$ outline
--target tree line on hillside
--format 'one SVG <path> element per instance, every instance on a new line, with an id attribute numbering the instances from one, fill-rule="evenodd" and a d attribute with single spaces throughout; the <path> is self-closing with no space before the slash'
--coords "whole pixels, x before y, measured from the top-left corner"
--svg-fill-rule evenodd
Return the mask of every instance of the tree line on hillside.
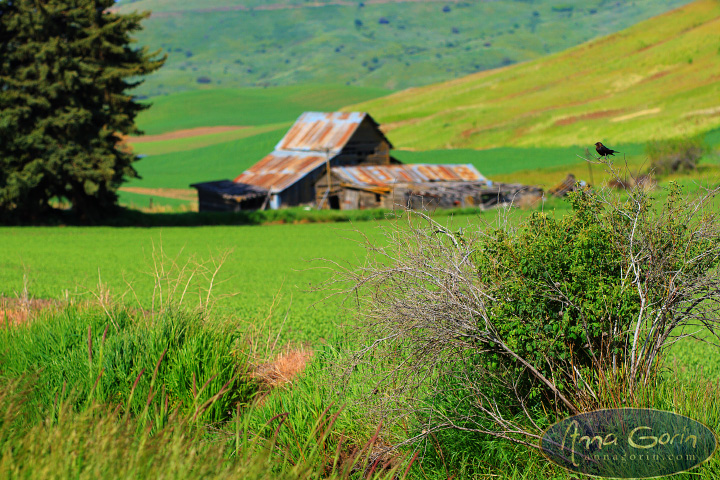
<path id="1" fill-rule="evenodd" d="M 117 189 L 124 180 L 139 176 L 132 164 L 139 159 L 131 150 L 122 147 L 121 136 L 140 133 L 135 124 L 136 115 L 149 106 L 137 103 L 127 91 L 139 85 L 143 77 L 161 67 L 166 59 L 143 48 L 133 48 L 131 35 L 141 29 L 141 22 L 149 13 L 119 14 L 109 10 L 114 4 L 114 0 L 0 0 L 0 217 L 8 219 L 41 219 L 52 211 L 52 201 L 67 201 L 81 218 L 92 219 L 117 205 Z"/>

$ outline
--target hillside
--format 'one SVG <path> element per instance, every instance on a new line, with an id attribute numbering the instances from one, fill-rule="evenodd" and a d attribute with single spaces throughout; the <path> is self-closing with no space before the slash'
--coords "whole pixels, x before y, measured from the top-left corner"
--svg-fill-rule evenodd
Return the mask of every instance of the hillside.
<path id="1" fill-rule="evenodd" d="M 716 0 L 701 0 L 616 33 L 551 56 L 522 64 L 475 74 L 449 82 L 408 90 L 347 108 L 369 112 L 385 126 L 396 147 L 417 150 L 457 148 L 484 149 L 503 146 L 552 146 L 591 145 L 597 141 L 606 141 L 610 144 L 644 142 L 649 139 L 699 133 L 720 126 L 720 51 L 717 40 L 720 29 L 720 3 Z"/>
<path id="2" fill-rule="evenodd" d="M 148 135 L 183 129 L 224 125 L 249 126 L 258 126 L 279 123 L 291 123 L 305 110 L 333 110 L 349 103 L 361 102 L 386 95 L 393 91 L 385 89 L 336 85 L 309 85 L 263 88 L 254 88 L 218 89 L 183 92 L 151 99 L 152 108 L 141 112 L 138 118 L 138 126 Z"/>
<path id="3" fill-rule="evenodd" d="M 124 0 L 117 4 L 120 11 L 147 10 L 154 12 L 144 23 L 144 30 L 138 33 L 138 41 L 154 50 L 160 48 L 170 55 L 165 66 L 136 91 L 141 95 L 154 96 L 192 89 L 288 85 L 313 83 L 379 87 L 394 90 L 462 77 L 475 72 L 537 58 L 622 29 L 687 2 L 689 0 L 563 0 L 505 0 L 474 2 L 454 0 L 329 0 L 308 2 L 303 0 L 172 0 Z"/>

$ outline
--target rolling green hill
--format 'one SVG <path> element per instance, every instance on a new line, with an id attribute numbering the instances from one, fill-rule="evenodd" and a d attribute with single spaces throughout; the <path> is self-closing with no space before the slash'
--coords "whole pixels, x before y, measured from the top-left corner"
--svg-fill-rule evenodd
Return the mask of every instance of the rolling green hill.
<path id="1" fill-rule="evenodd" d="M 636 25 L 626 30 L 535 61 L 472 75 L 444 83 L 408 90 L 347 108 L 371 112 L 375 119 L 384 125 L 389 136 L 397 147 L 420 150 L 459 148 L 484 149 L 505 146 L 548 146 L 591 145 L 600 140 L 614 146 L 620 143 L 641 143 L 650 139 L 697 134 L 720 126 L 720 3 L 716 0 L 701 0 Z"/>
<path id="2" fill-rule="evenodd" d="M 259 126 L 278 123 L 291 123 L 303 112 L 309 110 L 333 110 L 349 103 L 355 103 L 386 95 L 392 92 L 386 89 L 337 85 L 319 85 L 312 84 L 281 87 L 259 88 L 218 89 L 184 92 L 152 99 L 152 108 L 142 112 L 138 118 L 138 126 L 149 135 L 198 127 L 237 125 L 235 126 Z"/>
<path id="3" fill-rule="evenodd" d="M 683 4 L 689 0 L 499 0 L 495 1 L 425 0 L 326 0 L 309 2 L 302 0 L 172 0 L 122 0 L 117 8 L 121 11 L 147 10 L 155 12 L 144 24 L 144 30 L 138 33 L 139 43 L 170 54 L 165 66 L 136 91 L 141 95 L 155 96 L 184 90 L 246 86 L 266 86 L 316 83 L 380 87 L 394 90 L 462 77 L 471 73 L 540 57 L 619 30 Z"/>

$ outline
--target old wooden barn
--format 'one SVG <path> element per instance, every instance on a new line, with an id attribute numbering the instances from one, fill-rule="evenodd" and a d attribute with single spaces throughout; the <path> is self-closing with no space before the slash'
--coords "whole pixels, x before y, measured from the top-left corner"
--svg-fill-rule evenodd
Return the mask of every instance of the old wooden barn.
<path id="1" fill-rule="evenodd" d="M 223 205 L 231 197 L 237 199 L 237 209 L 259 208 L 254 190 L 247 199 L 243 192 L 248 191 L 248 186 L 267 192 L 268 201 L 266 206 L 273 209 L 313 203 L 316 197 L 315 183 L 326 171 L 328 166 L 377 165 L 387 165 L 398 162 L 389 155 L 392 145 L 369 114 L 360 112 L 336 112 L 332 113 L 304 112 L 276 146 L 274 151 L 233 180 L 239 187 L 235 196 L 225 183 L 213 182 L 194 184 L 202 198 L 204 190 L 205 203 L 200 198 L 200 211 L 204 210 L 213 205 Z"/>
<path id="2" fill-rule="evenodd" d="M 221 209 L 233 211 L 262 208 L 279 208 L 313 203 L 315 199 L 315 182 L 327 171 L 327 166 L 354 165 L 385 165 L 399 162 L 390 156 L 392 145 L 369 114 L 361 112 L 304 112 L 276 146 L 275 150 L 233 180 L 235 186 L 228 184 L 229 180 L 192 184 L 198 190 L 200 211 Z"/>
<path id="3" fill-rule="evenodd" d="M 232 181 L 226 180 L 192 184 L 198 191 L 200 211 L 272 209 L 301 205 L 333 209 L 392 208 L 398 205 L 414 207 L 490 206 L 512 201 L 521 195 L 531 194 L 530 190 L 522 185 L 497 184 L 489 181 L 471 165 L 432 165 L 428 164 L 404 165 L 390 155 L 392 145 L 369 114 L 361 112 L 304 112 L 276 146 L 274 150 Z"/>

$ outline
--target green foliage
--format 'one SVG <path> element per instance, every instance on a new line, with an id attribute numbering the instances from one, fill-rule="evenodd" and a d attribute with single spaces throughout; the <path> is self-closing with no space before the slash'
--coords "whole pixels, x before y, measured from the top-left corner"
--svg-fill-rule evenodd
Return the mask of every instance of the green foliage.
<path id="1" fill-rule="evenodd" d="M 558 220 L 538 211 L 513 234 L 502 228 L 486 233 L 474 258 L 479 276 L 491 298 L 502 299 L 489 306 L 489 317 L 498 319 L 497 332 L 508 347 L 535 367 L 547 378 L 552 378 L 559 391 L 566 391 L 574 370 L 595 386 L 611 358 L 615 364 L 622 365 L 629 359 L 632 333 L 643 305 L 658 305 L 658 314 L 672 319 L 673 302 L 668 300 L 668 274 L 676 291 L 691 286 L 718 265 L 718 256 L 713 254 L 720 239 L 700 235 L 696 223 L 705 219 L 693 219 L 693 225 L 688 224 L 692 208 L 682 196 L 680 186 L 670 183 L 667 200 L 662 207 L 654 206 L 651 198 L 640 191 L 633 191 L 633 202 L 618 200 L 611 206 L 595 192 L 584 190 L 570 194 L 573 212 Z M 531 398 L 543 390 L 527 372 L 526 365 L 518 364 L 504 373 L 524 379 L 524 387 Z M 501 369 L 507 368 L 508 359 L 504 352 L 491 357 Z M 660 361 L 665 358 L 653 357 L 648 362 Z"/>
<path id="2" fill-rule="evenodd" d="M 490 314 L 499 320 L 499 333 L 510 348 L 539 368 L 546 377 L 552 377 L 557 363 L 573 362 L 577 367 L 591 368 L 593 361 L 587 350 L 619 352 L 625 339 L 610 334 L 627 324 L 639 311 L 639 299 L 622 274 L 625 251 L 614 242 L 612 230 L 600 204 L 590 194 L 578 193 L 572 197 L 573 213 L 558 220 L 539 212 L 533 214 L 517 235 L 511 236 L 504 229 L 491 232 L 475 258 L 480 277 L 493 287 L 487 293 L 504 301 L 493 303 Z M 558 386 L 562 390 L 564 386 L 561 379 Z"/>
<path id="3" fill-rule="evenodd" d="M 38 374 L 38 382 L 31 400 L 36 409 L 30 413 L 34 418 L 47 414 L 44 409 L 59 402 L 68 402 L 74 409 L 83 409 L 94 401 L 118 406 L 123 412 L 139 416 L 157 426 L 162 426 L 176 408 L 184 417 L 206 422 L 226 421 L 237 403 L 248 404 L 257 387 L 248 375 L 248 346 L 243 333 L 214 322 L 206 322 L 201 317 L 178 312 L 165 312 L 152 319 L 139 318 L 124 310 L 109 318 L 105 313 L 67 309 L 60 313 L 25 326 L 0 329 L 0 338 L 6 347 L 0 354 L 3 378 L 10 379 L 29 374 Z M 158 396 L 157 410 L 148 411 L 150 399 Z M 225 393 L 211 403 L 206 403 L 224 389 Z"/>
<path id="4" fill-rule="evenodd" d="M 671 173 L 695 170 L 698 162 L 707 150 L 702 137 L 689 138 L 688 137 L 664 140 L 660 140 L 649 142 L 646 146 L 645 151 L 651 164 L 651 168 L 657 175 L 666 175 Z"/>
<path id="5" fill-rule="evenodd" d="M 146 107 L 136 102 L 126 91 L 140 84 L 138 78 L 157 70 L 165 59 L 156 59 L 144 49 L 131 48 L 131 34 L 139 30 L 141 21 L 147 14 L 121 15 L 105 11 L 114 5 L 113 0 L 85 0 L 77 2 L 54 0 L 45 2 L 4 0 L 0 2 L 0 179 L 0 213 L 22 216 L 40 216 L 49 209 L 48 200 L 55 197 L 69 200 L 80 215 L 89 216 L 113 206 L 117 199 L 115 191 L 126 178 L 136 176 L 132 163 L 138 159 L 135 155 L 118 147 L 119 134 L 138 133 L 134 121 L 137 114 Z"/>

